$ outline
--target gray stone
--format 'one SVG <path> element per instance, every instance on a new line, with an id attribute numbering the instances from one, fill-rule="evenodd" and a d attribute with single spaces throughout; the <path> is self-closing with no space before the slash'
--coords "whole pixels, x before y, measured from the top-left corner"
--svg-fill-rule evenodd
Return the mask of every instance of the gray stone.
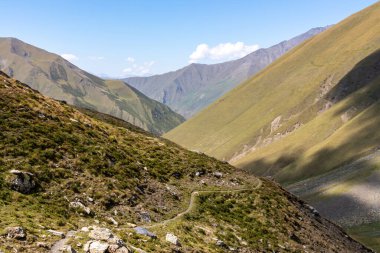
<path id="1" fill-rule="evenodd" d="M 97 241 L 93 241 L 89 246 L 89 253 L 103 253 L 107 252 L 109 245 L 108 243 L 104 242 Z"/>
<path id="2" fill-rule="evenodd" d="M 46 231 L 56 236 L 58 236 L 62 238 L 65 238 L 65 233 L 63 232 L 52 230 L 48 230 Z"/>
<path id="3" fill-rule="evenodd" d="M 77 209 L 84 213 L 88 215 L 92 215 L 90 214 L 92 213 L 90 208 L 85 206 L 84 204 L 77 200 L 76 201 L 70 202 L 69 205 L 70 208 Z"/>
<path id="4" fill-rule="evenodd" d="M 73 248 L 71 246 L 67 246 L 66 251 L 68 253 L 77 253 L 77 251 Z"/>
<path id="5" fill-rule="evenodd" d="M 23 227 L 8 227 L 6 228 L 7 238 L 22 240 L 26 239 L 26 232 Z"/>
<path id="6" fill-rule="evenodd" d="M 179 243 L 178 237 L 170 233 L 166 234 L 166 241 L 167 241 L 177 246 L 180 246 L 180 241 Z"/>
<path id="7" fill-rule="evenodd" d="M 95 240 L 99 240 L 106 241 L 114 237 L 110 229 L 104 228 L 94 227 L 94 229 L 90 231 L 89 236 L 91 239 Z"/>
<path id="8" fill-rule="evenodd" d="M 139 234 L 143 235 L 153 238 L 157 238 L 157 236 L 153 233 L 149 231 L 145 228 L 141 227 L 138 227 L 134 228 L 134 229 L 137 234 Z"/>
<path id="9" fill-rule="evenodd" d="M 223 173 L 219 172 L 214 172 L 213 175 L 217 178 L 219 179 L 223 177 Z"/>
<path id="10" fill-rule="evenodd" d="M 12 170 L 9 172 L 13 175 L 12 176 L 9 180 L 11 188 L 11 189 L 24 194 L 28 194 L 33 192 L 36 188 L 36 183 L 34 179 L 34 175 L 32 173 L 16 170 Z"/>
<path id="11" fill-rule="evenodd" d="M 119 247 L 125 246 L 125 245 L 124 241 L 116 236 L 115 236 L 111 238 L 106 241 L 111 244 L 116 245 Z"/>
<path id="12" fill-rule="evenodd" d="M 150 216 L 148 212 L 141 212 L 140 215 L 141 219 L 146 222 L 149 222 L 150 224 L 151 220 Z"/>
<path id="13" fill-rule="evenodd" d="M 224 241 L 220 240 L 217 240 L 216 243 L 217 246 L 222 247 L 226 247 L 226 243 L 225 245 Z"/>
<path id="14" fill-rule="evenodd" d="M 83 251 L 87 253 L 88 251 L 89 253 L 90 246 L 93 241 L 88 241 L 84 244 L 83 249 Z"/>
<path id="15" fill-rule="evenodd" d="M 49 244 L 44 242 L 38 242 L 36 243 L 37 247 L 45 248 L 46 249 L 50 249 L 51 248 Z"/>
<path id="16" fill-rule="evenodd" d="M 119 248 L 114 252 L 117 253 L 132 253 L 132 251 L 126 247 L 124 246 Z"/>
<path id="17" fill-rule="evenodd" d="M 118 226 L 118 222 L 112 217 L 107 217 L 106 219 L 110 222 L 114 224 L 116 226 Z"/>

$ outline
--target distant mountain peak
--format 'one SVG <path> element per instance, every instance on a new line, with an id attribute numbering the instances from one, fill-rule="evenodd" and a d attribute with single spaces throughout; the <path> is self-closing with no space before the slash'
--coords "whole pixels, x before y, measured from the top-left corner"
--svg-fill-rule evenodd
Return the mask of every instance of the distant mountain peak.
<path id="1" fill-rule="evenodd" d="M 169 105 L 172 109 L 188 118 L 213 102 L 222 95 L 267 66 L 272 62 L 295 46 L 309 38 L 327 29 L 329 27 L 318 27 L 289 40 L 286 40 L 276 45 L 269 48 L 261 48 L 239 59 L 228 61 L 223 63 L 209 64 L 192 63 L 178 70 L 158 75 L 147 77 L 134 77 L 123 79 L 127 82 L 151 98 Z M 180 85 L 181 89 L 177 89 Z"/>

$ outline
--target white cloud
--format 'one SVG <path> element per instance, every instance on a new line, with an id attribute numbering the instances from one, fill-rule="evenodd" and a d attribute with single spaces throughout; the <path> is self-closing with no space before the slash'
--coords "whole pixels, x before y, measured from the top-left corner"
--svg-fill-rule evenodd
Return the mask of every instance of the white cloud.
<path id="1" fill-rule="evenodd" d="M 134 61 L 136 60 L 132 57 L 128 57 L 126 60 L 130 63 L 136 62 Z"/>
<path id="2" fill-rule="evenodd" d="M 144 63 L 140 65 L 138 64 L 134 64 L 123 69 L 122 71 L 124 75 L 131 76 L 143 76 L 148 74 L 151 73 L 151 68 L 155 63 L 155 61 L 151 61 L 147 62 L 144 62 Z"/>
<path id="3" fill-rule="evenodd" d="M 61 57 L 69 61 L 75 61 L 80 59 L 75 55 L 73 54 L 61 54 Z"/>
<path id="4" fill-rule="evenodd" d="M 248 54 L 259 49 L 259 46 L 255 44 L 253 45 L 246 45 L 242 42 L 231 43 L 230 42 L 224 43 L 219 44 L 214 47 L 210 47 L 210 46 L 204 43 L 198 45 L 193 53 L 189 57 L 189 63 L 193 63 L 198 62 L 203 59 L 204 60 L 222 61 L 235 59 L 243 57 Z"/>

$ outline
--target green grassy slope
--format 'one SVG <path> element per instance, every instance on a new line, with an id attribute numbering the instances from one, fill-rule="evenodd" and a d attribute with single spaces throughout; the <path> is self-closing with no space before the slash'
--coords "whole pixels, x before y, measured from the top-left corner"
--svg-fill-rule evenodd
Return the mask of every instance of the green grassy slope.
<path id="1" fill-rule="evenodd" d="M 175 248 L 164 240 L 167 232 L 175 233 L 181 239 L 181 252 L 223 252 L 226 250 L 215 244 L 214 237 L 223 240 L 227 246 L 245 252 L 267 252 L 271 251 L 286 252 L 301 252 L 306 248 L 311 252 L 370 252 L 350 238 L 338 227 L 314 213 L 302 202 L 272 182 L 259 179 L 227 164 L 201 154 L 185 150 L 167 140 L 155 137 L 107 115 L 84 110 L 89 115 L 94 115 L 97 119 L 92 118 L 65 104 L 43 96 L 17 81 L 0 73 L 0 200 L 0 226 L 3 230 L 9 226 L 24 226 L 28 235 L 25 241 L 19 241 L 5 237 L 5 232 L 0 231 L 0 250 L 7 252 L 48 252 L 48 247 L 61 239 L 48 233 L 47 229 L 79 231 L 84 226 L 96 225 L 110 228 L 129 245 L 137 246 L 149 252 L 169 252 Z M 12 189 L 12 169 L 33 173 L 37 186 L 31 194 L 22 194 Z M 133 223 L 143 226 L 148 225 L 141 214 L 146 212 L 157 226 L 150 229 L 157 234 L 158 239 L 151 239 L 135 234 L 129 223 Z M 207 190 L 212 192 L 198 195 L 189 213 L 167 224 L 161 223 L 188 208 L 190 196 L 194 190 Z M 79 232 L 78 236 L 67 241 L 77 250 L 83 249 L 77 244 L 88 240 L 88 235 L 83 232 Z M 92 211 L 88 213 L 69 205 L 76 200 Z M 111 217 L 118 222 L 117 227 L 109 221 Z M 45 243 L 43 247 L 37 247 L 40 242 Z"/>
<path id="2" fill-rule="evenodd" d="M 299 155 L 300 150 L 305 152 L 311 147 L 324 140 L 377 100 L 377 95 L 378 51 L 380 47 L 380 2 L 352 16 L 294 49 L 264 70 L 223 97 L 198 115 L 166 134 L 166 137 L 188 148 L 202 151 L 217 158 L 231 161 L 235 164 L 247 168 L 260 159 L 265 150 L 272 150 L 272 143 L 278 146 L 276 155 Z M 309 132 L 292 139 L 297 139 L 298 145 L 283 141 L 277 144 L 277 140 L 304 131 Z M 263 155 L 267 159 L 277 159 L 269 155 Z M 281 160 L 288 160 L 286 156 Z M 275 151 L 268 151 L 267 154 Z M 361 93 L 363 97 L 359 98 Z"/>
<path id="3" fill-rule="evenodd" d="M 12 76 L 26 83 L 43 94 L 56 99 L 66 101 L 71 104 L 95 110 L 118 117 L 144 129 L 157 134 L 161 134 L 171 129 L 184 121 L 183 117 L 174 112 L 168 107 L 143 95 L 143 94 L 121 81 L 107 81 L 90 74 L 80 69 L 59 56 L 12 38 L 0 38 L 0 69 Z"/>
<path id="4" fill-rule="evenodd" d="M 167 134 L 166 137 L 188 148 L 199 150 L 259 175 L 271 176 L 285 185 L 290 190 L 311 203 L 323 214 L 343 226 L 350 227 L 350 233 L 363 242 L 379 250 L 378 222 L 380 222 L 378 190 L 380 180 L 378 173 L 380 164 L 377 153 L 380 146 L 380 135 L 378 131 L 380 120 L 380 3 L 377 3 L 352 16 L 296 48 L 281 58 L 266 69 L 228 94 L 197 116 Z"/>

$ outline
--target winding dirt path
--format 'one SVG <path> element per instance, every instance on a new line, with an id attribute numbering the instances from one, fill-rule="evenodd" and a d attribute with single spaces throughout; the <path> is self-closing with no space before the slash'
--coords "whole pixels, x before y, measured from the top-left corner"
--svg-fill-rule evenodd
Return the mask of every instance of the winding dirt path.
<path id="1" fill-rule="evenodd" d="M 238 192 L 249 191 L 253 191 L 261 187 L 262 183 L 261 179 L 257 179 L 258 182 L 256 186 L 252 188 L 247 188 L 231 190 L 217 190 L 213 191 L 209 190 L 201 191 L 195 191 L 191 193 L 190 201 L 187 209 L 184 211 L 178 214 L 174 217 L 154 224 L 146 226 L 142 225 L 142 227 L 149 229 L 161 226 L 164 226 L 174 221 L 191 212 L 195 206 L 195 203 L 196 197 L 202 194 L 219 193 L 229 193 Z"/>
<path id="2" fill-rule="evenodd" d="M 184 211 L 178 214 L 174 217 L 154 224 L 147 226 L 140 226 L 149 229 L 161 226 L 164 226 L 171 222 L 172 222 L 191 212 L 195 207 L 195 203 L 196 197 L 202 194 L 219 193 L 228 193 L 248 191 L 252 191 L 256 190 L 262 186 L 262 181 L 259 179 L 257 179 L 257 184 L 255 187 L 251 188 L 246 188 L 231 190 L 217 190 L 213 191 L 209 190 L 201 191 L 195 191 L 191 193 L 190 201 L 187 209 Z M 75 235 L 76 231 L 69 231 L 66 236 L 66 237 L 56 242 L 51 249 L 50 253 L 60 253 L 64 249 L 69 238 Z M 128 246 L 132 248 L 132 249 L 138 252 L 144 253 L 146 252 L 142 250 L 131 245 Z"/>

